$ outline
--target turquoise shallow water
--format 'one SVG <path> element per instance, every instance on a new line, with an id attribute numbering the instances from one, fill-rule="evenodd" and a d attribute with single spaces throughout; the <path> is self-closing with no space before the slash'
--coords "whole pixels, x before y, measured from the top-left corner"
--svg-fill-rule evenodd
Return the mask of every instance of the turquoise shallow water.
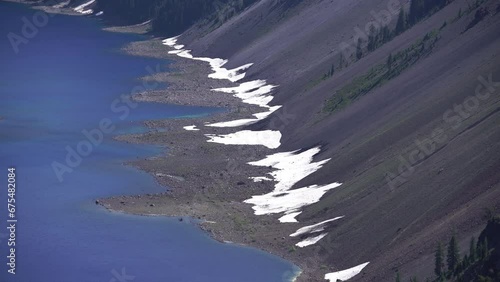
<path id="1" fill-rule="evenodd" d="M 123 94 L 129 94 L 142 83 L 136 78 L 148 74 L 147 67 L 164 66 L 169 62 L 123 55 L 116 51 L 124 44 L 140 38 L 134 35 L 114 34 L 101 31 L 97 20 L 82 17 L 54 16 L 25 44 L 19 44 L 19 53 L 15 54 L 7 37 L 10 32 L 21 34 L 23 18 L 32 19 L 35 12 L 21 5 L 0 2 L 0 116 L 4 118 L 0 123 L 0 173 L 4 189 L 0 191 L 0 217 L 3 227 L 0 231 L 0 281 L 45 282 L 71 281 L 78 282 L 139 281 L 143 282 L 178 281 L 242 282 L 247 281 L 287 281 L 298 268 L 288 262 L 254 249 L 218 243 L 190 223 L 161 217 L 141 217 L 107 212 L 94 204 L 95 198 L 116 195 L 160 192 L 165 190 L 147 174 L 121 164 L 127 160 L 161 154 L 165 148 L 121 143 L 111 140 L 114 134 L 145 131 L 140 122 L 147 119 L 206 115 L 219 110 L 199 107 L 187 107 L 142 103 L 133 108 L 122 102 L 113 104 Z M 11 166 L 16 166 L 17 178 L 16 275 L 7 274 L 7 242 L 4 236 L 7 217 L 7 169 Z M 81 130 L 95 130 L 104 118 L 116 128 L 103 136 L 103 142 L 92 146 L 89 153 L 69 172 L 63 174 L 61 182 L 51 165 L 56 162 L 66 165 L 67 147 L 75 149 L 86 139 Z"/>

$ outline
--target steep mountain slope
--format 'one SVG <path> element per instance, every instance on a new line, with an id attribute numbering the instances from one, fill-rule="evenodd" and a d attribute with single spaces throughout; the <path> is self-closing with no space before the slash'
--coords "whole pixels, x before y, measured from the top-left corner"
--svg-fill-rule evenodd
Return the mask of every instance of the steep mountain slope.
<path id="1" fill-rule="evenodd" d="M 323 150 L 317 159 L 333 158 L 320 171 L 298 183 L 295 187 L 339 181 L 344 183 L 340 189 L 326 195 L 321 202 L 308 208 L 297 218 L 301 221 L 316 221 L 346 214 L 346 220 L 338 224 L 315 248 L 341 269 L 366 261 L 373 261 L 362 279 L 378 281 L 392 277 L 394 269 L 411 272 L 423 264 L 422 255 L 431 251 L 436 239 L 456 229 L 465 235 L 480 228 L 482 210 L 487 207 L 498 209 L 500 197 L 499 182 L 499 108 L 498 83 L 484 99 L 477 98 L 476 90 L 486 80 L 499 81 L 500 75 L 498 52 L 500 46 L 498 4 L 494 1 L 476 1 L 477 7 L 461 1 L 454 1 L 376 50 L 357 60 L 349 56 L 350 65 L 339 70 L 339 49 L 348 44 L 356 50 L 356 36 L 361 37 L 366 24 L 382 14 L 391 16 L 383 22 L 394 28 L 399 14 L 398 1 L 303 1 L 292 8 L 273 1 L 260 1 L 215 31 L 208 33 L 197 25 L 181 36 L 181 42 L 186 42 L 196 54 L 229 58 L 230 68 L 249 63 L 256 63 L 247 73 L 248 79 L 264 78 L 280 86 L 276 91 L 273 103 L 285 105 L 268 119 L 249 128 L 256 129 L 279 129 L 284 133 L 283 151 L 307 148 L 320 144 Z M 404 69 L 401 74 L 378 86 L 340 111 L 325 114 L 325 102 L 346 85 L 378 65 L 385 65 L 389 56 L 411 46 L 434 30 L 438 35 L 430 53 L 419 56 L 418 61 Z M 331 79 L 321 80 L 332 64 L 336 64 L 336 71 Z M 477 20 L 481 9 L 487 9 L 488 15 L 483 19 Z"/>

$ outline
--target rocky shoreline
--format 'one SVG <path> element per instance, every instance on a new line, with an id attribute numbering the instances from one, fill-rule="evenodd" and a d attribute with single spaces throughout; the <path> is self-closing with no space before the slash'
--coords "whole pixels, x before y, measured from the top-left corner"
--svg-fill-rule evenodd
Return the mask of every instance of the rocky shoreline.
<path id="1" fill-rule="evenodd" d="M 301 268 L 302 272 L 295 281 L 324 281 L 324 274 L 335 270 L 325 267 L 314 245 L 307 248 L 298 248 L 294 245 L 302 239 L 288 236 L 302 226 L 295 223 L 279 223 L 277 215 L 255 216 L 250 204 L 242 203 L 245 199 L 272 191 L 274 182 L 270 181 L 255 182 L 248 177 L 265 175 L 272 170 L 266 167 L 249 166 L 248 162 L 262 159 L 272 151 L 263 146 L 237 146 L 208 143 L 205 134 L 223 134 L 234 132 L 234 128 L 221 128 L 203 127 L 203 131 L 187 130 L 183 127 L 195 125 L 198 129 L 204 124 L 251 117 L 255 113 L 265 111 L 261 107 L 245 104 L 230 94 L 214 92 L 209 89 L 233 86 L 229 81 L 207 78 L 210 71 L 209 63 L 190 60 L 168 54 L 169 49 L 156 38 L 146 41 L 134 42 L 124 48 L 128 54 L 174 60 L 170 68 L 176 71 L 159 73 L 141 79 L 169 84 L 169 88 L 138 94 L 133 98 L 137 101 L 157 102 L 182 105 L 216 107 L 223 108 L 224 112 L 204 117 L 146 121 L 146 126 L 151 129 L 149 133 L 117 136 L 117 140 L 133 143 L 157 144 L 168 148 L 167 154 L 147 159 L 130 161 L 126 163 L 152 174 L 160 184 L 170 188 L 167 193 L 154 195 L 120 196 L 98 200 L 99 204 L 110 210 L 140 215 L 157 215 L 176 217 L 188 217 L 199 219 L 199 225 L 216 240 L 255 247 L 281 257 L 292 262 Z"/>

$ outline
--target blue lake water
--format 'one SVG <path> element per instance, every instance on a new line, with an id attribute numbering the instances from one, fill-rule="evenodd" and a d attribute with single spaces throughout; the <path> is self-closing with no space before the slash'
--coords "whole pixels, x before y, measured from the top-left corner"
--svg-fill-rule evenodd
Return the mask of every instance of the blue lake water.
<path id="1" fill-rule="evenodd" d="M 113 141 L 113 134 L 143 131 L 141 120 L 206 115 L 219 110 L 199 107 L 187 107 L 142 103 L 133 108 L 125 102 L 113 102 L 123 94 L 129 94 L 142 84 L 137 78 L 148 74 L 147 67 L 155 69 L 158 64 L 164 68 L 169 62 L 123 55 L 117 51 L 123 44 L 142 38 L 134 35 L 108 33 L 101 30 L 99 22 L 94 19 L 58 15 L 51 16 L 47 25 L 39 28 L 35 36 L 18 46 L 19 52 L 15 53 L 7 36 L 11 32 L 21 35 L 24 17 L 30 21 L 36 12 L 22 5 L 0 2 L 0 117 L 0 196 L 0 282 L 122 282 L 126 281 L 159 282 L 195 281 L 234 282 L 288 281 L 298 269 L 292 264 L 258 250 L 216 242 L 192 224 L 162 217 L 142 217 L 108 212 L 94 203 L 96 198 L 115 195 L 162 192 L 166 188 L 159 186 L 149 174 L 121 164 L 127 160 L 161 154 L 166 149 L 153 146 L 127 144 Z M 82 158 L 81 163 L 62 175 L 61 183 L 52 168 L 53 161 L 66 165 L 67 146 L 74 148 L 85 138 L 81 130 L 95 130 L 104 118 L 116 128 L 104 136 L 104 142 L 92 147 L 89 155 Z M 17 180 L 16 275 L 7 273 L 7 169 L 10 165 L 16 167 Z"/>

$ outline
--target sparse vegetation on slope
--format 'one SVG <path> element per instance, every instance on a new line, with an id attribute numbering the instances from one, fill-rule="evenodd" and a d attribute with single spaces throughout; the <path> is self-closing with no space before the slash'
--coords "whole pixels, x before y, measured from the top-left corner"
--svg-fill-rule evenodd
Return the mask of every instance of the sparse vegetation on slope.
<path id="1" fill-rule="evenodd" d="M 443 8 L 455 0 L 412 0 L 408 12 L 403 7 L 400 11 L 397 21 L 396 26 L 391 30 L 387 24 L 377 29 L 372 25 L 369 33 L 365 39 L 360 38 L 357 42 L 355 54 L 351 54 L 354 58 L 345 58 L 347 53 L 340 54 L 339 69 L 341 69 L 352 59 L 355 61 L 359 60 L 369 53 L 374 51 L 404 32 L 424 19 L 430 16 Z M 484 0 L 477 0 L 470 8 L 479 6 Z M 333 76 L 333 74 L 329 70 L 323 77 L 323 79 Z M 335 68 L 335 62 L 333 62 L 331 67 Z"/>
<path id="2" fill-rule="evenodd" d="M 423 38 L 405 49 L 389 56 L 385 64 L 380 64 L 372 68 L 365 74 L 356 78 L 350 83 L 338 90 L 324 105 L 323 112 L 330 113 L 340 110 L 368 93 L 375 88 L 400 75 L 406 69 L 412 66 L 431 52 L 439 38 L 439 31 L 432 31 Z"/>

